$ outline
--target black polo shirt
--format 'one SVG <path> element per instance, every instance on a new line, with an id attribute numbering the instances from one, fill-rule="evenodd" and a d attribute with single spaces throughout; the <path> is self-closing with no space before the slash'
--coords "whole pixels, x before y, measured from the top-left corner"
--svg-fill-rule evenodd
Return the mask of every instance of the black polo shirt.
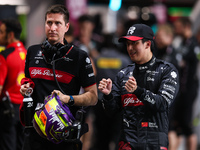
<path id="1" fill-rule="evenodd" d="M 63 57 L 55 57 L 55 71 L 56 77 L 60 85 L 64 92 L 68 95 L 78 95 L 81 87 L 85 88 L 93 85 L 96 84 L 91 62 L 89 57 L 87 53 L 80 49 L 76 47 L 72 47 L 70 46 L 64 50 L 68 54 Z M 25 72 L 25 76 L 32 79 L 35 84 L 34 93 L 33 91 L 32 97 L 34 101 L 34 106 L 36 106 L 38 102 L 39 103 L 43 103 L 46 96 L 50 95 L 52 91 L 56 89 L 59 90 L 58 86 L 55 81 L 53 73 L 53 65 L 46 62 L 42 54 L 41 45 L 34 45 L 30 47 L 29 46 L 26 59 Z M 75 112 L 73 109 L 72 113 L 74 114 Z"/>

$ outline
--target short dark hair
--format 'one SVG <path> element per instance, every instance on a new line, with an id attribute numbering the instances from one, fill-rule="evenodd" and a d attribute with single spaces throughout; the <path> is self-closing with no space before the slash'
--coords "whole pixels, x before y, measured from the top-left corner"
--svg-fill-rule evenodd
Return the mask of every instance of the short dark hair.
<path id="1" fill-rule="evenodd" d="M 90 22 L 94 24 L 94 19 L 91 15 L 85 14 L 83 15 L 82 15 L 78 18 L 78 22 L 80 23 L 87 22 L 85 21 Z"/>
<path id="2" fill-rule="evenodd" d="M 181 17 L 179 18 L 175 21 L 179 21 L 183 26 L 191 26 L 192 24 L 192 23 L 189 17 Z"/>
<path id="3" fill-rule="evenodd" d="M 52 14 L 53 13 L 54 14 L 59 13 L 64 15 L 64 19 L 65 23 L 68 23 L 69 21 L 69 12 L 67 8 L 63 5 L 60 4 L 54 5 L 49 8 L 48 9 L 45 15 L 45 22 L 47 18 L 47 14 Z"/>
<path id="4" fill-rule="evenodd" d="M 144 42 L 149 41 L 149 39 L 143 38 L 142 41 L 142 43 L 146 43 Z M 150 41 L 151 41 L 151 40 L 150 39 Z"/>
<path id="5" fill-rule="evenodd" d="M 20 20 L 14 19 L 5 19 L 0 22 L 4 24 L 5 24 L 6 28 L 6 33 L 13 32 L 14 32 L 14 34 L 15 38 L 19 40 L 20 39 L 20 35 L 22 31 L 22 27 L 19 21 Z"/>

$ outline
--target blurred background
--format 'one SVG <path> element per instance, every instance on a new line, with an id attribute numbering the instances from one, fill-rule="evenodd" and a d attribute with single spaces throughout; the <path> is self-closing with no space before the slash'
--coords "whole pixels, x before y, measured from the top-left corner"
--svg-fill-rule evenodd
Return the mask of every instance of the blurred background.
<path id="1" fill-rule="evenodd" d="M 72 36 L 76 37 L 79 35 L 78 24 L 78 19 L 81 15 L 86 14 L 90 14 L 93 18 L 94 23 L 93 38 L 97 44 L 96 48 L 98 53 L 100 53 L 102 47 L 103 35 L 115 33 L 116 38 L 114 42 L 115 44 L 119 44 L 116 39 L 122 35 L 125 35 L 128 28 L 133 24 L 138 22 L 148 24 L 156 34 L 158 25 L 168 23 L 172 24 L 177 18 L 182 17 L 189 17 L 192 22 L 192 32 L 197 35 L 200 25 L 200 0 L 0 0 L 0 20 L 7 18 L 18 18 L 22 24 L 23 30 L 21 36 L 21 40 L 25 45 L 26 48 L 34 44 L 40 43 L 45 40 L 44 25 L 45 21 L 44 20 L 45 13 L 48 7 L 53 4 L 62 4 L 66 6 L 69 10 L 70 14 L 70 23 L 73 28 L 71 32 Z M 199 126 L 200 122 L 200 109 L 199 94 L 194 104 L 193 109 L 193 123 L 194 129 L 198 136 L 198 145 L 200 145 L 200 130 Z M 185 150 L 183 141 L 178 150 Z M 1 46 L 0 51 L 4 48 Z"/>
<path id="2" fill-rule="evenodd" d="M 117 29 L 117 22 L 119 21 L 122 23 L 126 22 L 129 20 L 135 20 L 139 18 L 144 22 L 152 26 L 155 32 L 156 30 L 156 24 L 168 22 L 173 22 L 177 17 L 184 16 L 190 16 L 194 24 L 193 30 L 196 32 L 200 23 L 200 9 L 199 11 L 200 2 L 197 0 L 144 0 L 146 1 L 138 0 L 47 0 L 0 0 L 0 20 L 5 18 L 9 18 L 13 17 L 19 19 L 23 26 L 23 32 L 21 36 L 21 40 L 25 43 L 26 46 L 30 46 L 32 44 L 40 42 L 45 38 L 44 30 L 44 15 L 47 8 L 52 4 L 64 4 L 69 9 L 70 13 L 70 17 L 71 23 L 76 24 L 78 17 L 85 13 L 93 15 L 96 19 L 96 32 L 111 33 Z"/>

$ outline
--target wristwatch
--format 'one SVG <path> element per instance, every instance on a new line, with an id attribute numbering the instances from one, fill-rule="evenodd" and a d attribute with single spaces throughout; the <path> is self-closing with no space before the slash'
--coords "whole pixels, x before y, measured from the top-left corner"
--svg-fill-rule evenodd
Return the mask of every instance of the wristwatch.
<path id="1" fill-rule="evenodd" d="M 70 106 L 73 106 L 74 104 L 74 98 L 70 95 L 69 94 L 70 98 L 68 103 L 66 103 Z"/>

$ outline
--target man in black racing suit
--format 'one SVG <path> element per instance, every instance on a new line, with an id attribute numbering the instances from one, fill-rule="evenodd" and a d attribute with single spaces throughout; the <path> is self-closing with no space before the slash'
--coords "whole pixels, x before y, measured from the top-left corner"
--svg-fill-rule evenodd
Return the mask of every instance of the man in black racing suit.
<path id="1" fill-rule="evenodd" d="M 119 144 L 119 150 L 167 150 L 168 146 L 168 123 L 169 125 L 168 114 L 169 108 L 176 96 L 179 88 L 179 83 L 178 72 L 172 64 L 155 58 L 152 53 L 151 48 L 154 34 L 150 27 L 143 24 L 136 24 L 128 29 L 127 36 L 120 37 L 119 42 L 126 42 L 129 55 L 134 64 L 128 66 L 120 71 L 117 75 L 112 86 L 112 81 L 109 79 L 102 79 L 99 84 L 99 90 L 104 94 L 103 101 L 105 109 L 110 115 L 115 114 L 116 111 L 123 111 L 123 126 L 122 126 Z"/>

